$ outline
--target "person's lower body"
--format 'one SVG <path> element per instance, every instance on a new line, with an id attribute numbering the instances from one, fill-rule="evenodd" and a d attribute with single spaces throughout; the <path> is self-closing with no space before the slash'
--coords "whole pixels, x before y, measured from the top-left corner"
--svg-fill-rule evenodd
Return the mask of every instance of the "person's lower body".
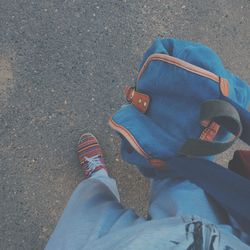
<path id="1" fill-rule="evenodd" d="M 146 221 L 144 218 L 137 216 L 133 210 L 123 208 L 120 203 L 118 191 L 115 180 L 109 177 L 103 160 L 103 156 L 99 145 L 96 139 L 90 134 L 81 137 L 78 148 L 79 159 L 87 179 L 81 182 L 73 193 L 47 245 L 46 249 L 78 249 L 88 242 L 99 238 L 112 231 L 126 228 L 137 223 L 142 223 Z M 152 180 L 150 204 L 149 209 L 149 219 L 154 220 L 169 217 L 193 215 L 198 216 L 218 225 L 227 223 L 227 216 L 225 216 L 225 211 L 221 208 L 204 193 L 200 188 L 186 180 L 174 179 L 169 178 L 161 180 Z"/>
<path id="2" fill-rule="evenodd" d="M 78 154 L 81 165 L 84 171 L 84 174 L 87 179 L 83 180 L 77 187 L 73 193 L 45 249 L 61 249 L 80 249 L 87 243 L 101 237 L 111 231 L 127 227 L 135 223 L 140 223 L 146 220 L 136 215 L 133 210 L 123 208 L 121 204 L 118 191 L 115 180 L 109 177 L 105 166 L 101 149 L 95 137 L 90 134 L 85 134 L 80 139 L 78 147 Z"/>

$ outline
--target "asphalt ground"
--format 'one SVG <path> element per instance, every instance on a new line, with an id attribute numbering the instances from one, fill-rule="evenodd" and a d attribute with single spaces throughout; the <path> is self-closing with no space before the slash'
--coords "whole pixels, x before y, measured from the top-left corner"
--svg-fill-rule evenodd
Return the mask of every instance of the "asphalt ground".
<path id="1" fill-rule="evenodd" d="M 124 206 L 134 208 L 139 215 L 147 214 L 148 192 L 148 183 L 135 169 L 122 161 L 119 154 L 119 140 L 107 124 L 108 117 L 113 113 L 125 102 L 122 90 L 126 84 L 134 84 L 139 64 L 144 51 L 156 37 L 176 37 L 205 43 L 219 53 L 225 65 L 236 74 L 250 82 L 250 0 L 181 0 L 163 1 L 102 0 L 52 0 L 48 1 L 14 0 L 0 0 L 0 7 L 0 174 L 1 178 L 0 187 L 0 249 L 43 249 L 74 188 L 82 179 L 82 173 L 79 167 L 76 152 L 77 141 L 81 133 L 86 131 L 94 133 L 98 138 L 105 151 L 106 161 L 111 175 L 116 178 Z M 246 148 L 244 144 L 237 144 L 234 148 L 219 157 L 219 162 L 225 165 L 231 157 L 235 148 Z"/>

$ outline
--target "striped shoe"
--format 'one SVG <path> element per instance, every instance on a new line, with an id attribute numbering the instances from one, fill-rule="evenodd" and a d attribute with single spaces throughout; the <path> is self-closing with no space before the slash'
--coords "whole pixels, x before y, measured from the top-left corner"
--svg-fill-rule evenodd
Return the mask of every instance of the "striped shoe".
<path id="1" fill-rule="evenodd" d="M 80 163 L 81 167 L 83 168 L 85 177 L 87 178 L 91 177 L 92 174 L 102 169 L 106 170 L 106 166 L 105 166 L 103 154 L 100 146 L 95 136 L 94 137 L 91 133 L 88 133 L 81 135 L 78 145 L 78 156 Z"/>

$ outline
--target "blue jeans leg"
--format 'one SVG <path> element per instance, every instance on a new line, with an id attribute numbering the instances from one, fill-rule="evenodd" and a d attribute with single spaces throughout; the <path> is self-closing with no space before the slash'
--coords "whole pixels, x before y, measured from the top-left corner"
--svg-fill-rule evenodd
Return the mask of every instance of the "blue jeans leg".
<path id="1" fill-rule="evenodd" d="M 133 210 L 123 208 L 119 201 L 119 196 L 115 180 L 105 175 L 94 174 L 91 178 L 85 180 L 80 183 L 73 193 L 56 227 L 46 247 L 46 250 L 53 249 L 53 250 L 60 249 L 80 249 L 90 241 L 96 240 L 109 232 L 130 226 L 131 224 L 138 223 L 145 221 L 144 219 L 137 216 Z"/>

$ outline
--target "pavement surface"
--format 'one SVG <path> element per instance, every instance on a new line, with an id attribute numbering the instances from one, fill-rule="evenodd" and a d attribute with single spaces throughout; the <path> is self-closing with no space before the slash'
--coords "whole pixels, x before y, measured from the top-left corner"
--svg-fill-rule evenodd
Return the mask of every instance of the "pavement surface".
<path id="1" fill-rule="evenodd" d="M 147 211 L 148 193 L 148 182 L 132 167 L 121 161 L 119 153 L 119 140 L 107 124 L 108 117 L 124 102 L 122 91 L 125 84 L 133 84 L 143 52 L 157 36 L 164 37 L 176 37 L 205 43 L 217 51 L 221 56 L 226 66 L 244 79 L 250 82 L 250 0 L 170 0 L 155 1 L 145 0 L 138 1 L 128 0 L 43 0 L 39 1 L 25 0 L 0 0 L 0 7 L 0 174 L 1 178 L 0 187 L 0 249 L 43 249 L 71 193 L 82 178 L 75 150 L 80 134 L 85 131 L 93 132 L 99 139 L 104 148 L 110 173 L 117 179 L 123 204 L 136 210 L 138 214 L 145 215 Z M 232 155 L 232 149 L 219 157 L 219 161 L 225 165 Z M 241 143 L 237 147 L 247 147 Z"/>

